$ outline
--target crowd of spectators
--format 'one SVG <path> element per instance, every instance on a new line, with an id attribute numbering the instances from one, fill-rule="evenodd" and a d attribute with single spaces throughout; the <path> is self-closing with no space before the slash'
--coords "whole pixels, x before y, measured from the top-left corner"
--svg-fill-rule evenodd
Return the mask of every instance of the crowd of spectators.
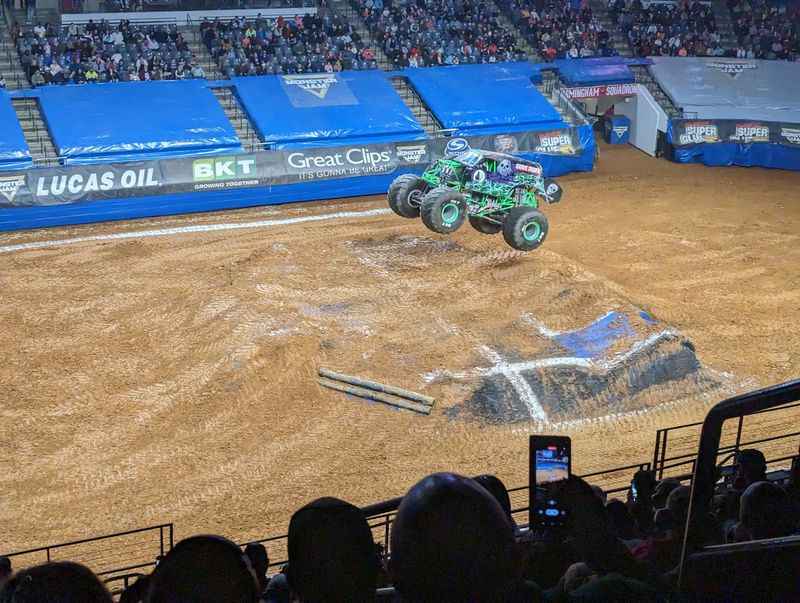
<path id="1" fill-rule="evenodd" d="M 520 30 L 532 46 L 544 60 L 551 61 L 557 58 L 579 58 L 613 56 L 615 52 L 610 42 L 610 35 L 597 20 L 587 3 L 576 4 L 567 0 L 548 1 L 539 12 L 529 0 L 500 0 L 500 4 L 506 9 L 512 21 Z"/>
<path id="2" fill-rule="evenodd" d="M 717 30 L 713 12 L 710 4 L 705 4 L 692 0 L 681 0 L 672 4 L 658 4 L 654 3 L 644 6 L 640 0 L 609 0 L 609 15 L 624 33 L 635 56 L 726 56 L 726 51 L 721 44 L 721 38 Z"/>
<path id="3" fill-rule="evenodd" d="M 32 27 L 15 26 L 11 33 L 25 74 L 33 85 L 127 81 L 170 80 L 206 77 L 205 73 L 191 52 L 186 41 L 175 25 L 135 25 L 123 19 L 117 26 L 105 21 L 95 22 L 91 20 L 83 27 L 72 24 L 66 26 L 38 23 Z"/>
<path id="4" fill-rule="evenodd" d="M 525 56 L 516 46 L 514 35 L 500 23 L 498 11 L 491 5 L 479 0 L 360 0 L 361 15 L 375 40 L 395 68 L 502 62 L 513 60 L 524 60 Z"/>
<path id="5" fill-rule="evenodd" d="M 390 528 L 390 557 L 376 544 L 364 513 L 359 508 L 336 498 L 320 498 L 299 509 L 292 517 L 288 533 L 288 563 L 277 573 L 268 577 L 269 558 L 262 544 L 251 544 L 243 549 L 219 536 L 194 536 L 181 541 L 159 561 L 154 571 L 128 587 L 119 600 L 123 603 L 232 603 L 413 601 L 418 602 L 502 601 L 508 603 L 546 601 L 666 601 L 673 590 L 690 504 L 690 488 L 676 479 L 656 480 L 652 472 L 638 471 L 626 500 L 609 499 L 601 489 L 576 477 L 544 486 L 543 496 L 556 497 L 567 511 L 565 529 L 543 536 L 515 524 L 506 487 L 496 477 L 487 475 L 471 479 L 451 473 L 435 473 L 418 482 L 404 495 Z M 692 542 L 702 544 L 753 541 L 796 534 L 800 525 L 800 457 L 795 459 L 789 477 L 782 485 L 767 480 L 765 456 L 757 449 L 739 450 L 733 474 L 718 489 L 710 513 L 691 522 Z M 112 599 L 103 584 L 86 568 L 69 562 L 50 563 L 11 574 L 7 560 L 0 564 L 0 603 L 60 602 L 109 603 Z M 773 584 L 756 575 L 743 578 L 759 585 L 761 601 L 774 600 L 782 587 L 796 594 L 796 576 L 784 571 Z M 743 576 L 726 576 L 727 581 L 741 580 Z"/>
<path id="6" fill-rule="evenodd" d="M 734 55 L 738 58 L 775 59 L 795 61 L 800 57 L 800 5 L 775 4 L 762 0 L 728 0 L 738 45 Z"/>
<path id="7" fill-rule="evenodd" d="M 224 73 L 229 76 L 337 72 L 346 69 L 362 70 L 378 68 L 373 49 L 365 44 L 350 22 L 343 17 L 323 10 L 322 14 L 298 16 L 287 20 L 282 17 L 272 19 L 259 17 L 253 20 L 247 20 L 242 17 L 229 21 L 213 20 L 204 20 L 200 27 L 202 38 L 212 56 Z"/>

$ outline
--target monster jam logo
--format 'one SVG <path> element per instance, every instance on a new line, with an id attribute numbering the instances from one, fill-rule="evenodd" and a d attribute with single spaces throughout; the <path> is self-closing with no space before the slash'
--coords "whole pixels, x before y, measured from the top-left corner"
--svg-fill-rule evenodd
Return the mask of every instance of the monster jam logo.
<path id="1" fill-rule="evenodd" d="M 618 138 L 622 138 L 628 130 L 628 126 L 615 126 L 611 129 Z"/>
<path id="2" fill-rule="evenodd" d="M 23 175 L 16 176 L 0 177 L 0 194 L 10 203 L 12 204 L 19 190 L 25 183 L 25 176 Z"/>
<path id="3" fill-rule="evenodd" d="M 445 148 L 444 153 L 445 157 L 454 157 L 471 149 L 467 141 L 463 138 L 454 138 L 449 140 Z"/>
<path id="4" fill-rule="evenodd" d="M 424 143 L 419 145 L 399 146 L 399 144 L 396 148 L 397 157 L 404 162 L 415 164 L 423 162 L 427 153 L 427 147 Z"/>
<path id="5" fill-rule="evenodd" d="M 518 144 L 516 138 L 512 135 L 499 135 L 495 137 L 494 141 L 495 151 L 502 153 L 511 154 L 518 151 Z"/>
<path id="6" fill-rule="evenodd" d="M 560 131 L 544 132 L 539 134 L 539 144 L 535 147 L 534 152 L 554 154 L 571 155 L 575 153 L 571 134 Z"/>
<path id="7" fill-rule="evenodd" d="M 736 124 L 734 133 L 730 138 L 730 140 L 747 143 L 756 142 L 769 142 L 769 129 L 768 127 L 758 123 L 744 123 L 742 124 Z"/>
<path id="8" fill-rule="evenodd" d="M 756 63 L 746 62 L 731 62 L 714 61 L 706 63 L 706 67 L 720 71 L 729 75 L 735 80 L 744 70 L 756 69 L 757 67 Z"/>
<path id="9" fill-rule="evenodd" d="M 296 86 L 320 99 L 325 98 L 332 85 L 337 84 L 337 77 L 333 74 L 315 74 L 311 75 L 292 75 L 282 76 L 285 85 Z"/>
<path id="10" fill-rule="evenodd" d="M 800 129 L 789 128 L 781 127 L 781 136 L 785 139 L 791 144 L 800 145 Z"/>
<path id="11" fill-rule="evenodd" d="M 684 128 L 684 132 L 679 135 L 679 143 L 683 145 L 705 143 L 710 143 L 719 142 L 719 136 L 717 126 L 709 122 L 687 122 Z"/>

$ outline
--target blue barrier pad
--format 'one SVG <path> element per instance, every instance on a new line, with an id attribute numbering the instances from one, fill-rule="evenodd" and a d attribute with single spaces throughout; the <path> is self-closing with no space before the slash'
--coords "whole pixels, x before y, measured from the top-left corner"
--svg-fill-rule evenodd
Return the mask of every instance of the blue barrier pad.
<path id="1" fill-rule="evenodd" d="M 242 152 L 241 143 L 217 99 L 201 80 L 112 83 L 98 85 L 72 85 L 44 87 L 40 92 L 43 112 L 59 154 L 72 164 L 133 161 L 137 160 L 236 152 Z"/>
<path id="2" fill-rule="evenodd" d="M 701 163 L 708 166 L 728 166 L 761 167 L 796 171 L 800 171 L 800 148 L 774 143 L 754 143 L 721 142 L 717 143 L 704 143 L 673 148 L 672 159 L 680 163 Z M 667 126 L 667 141 L 672 144 L 674 134 L 672 120 Z"/>
<path id="3" fill-rule="evenodd" d="M 593 170 L 594 160 L 596 153 L 596 143 L 591 125 L 582 125 L 577 128 L 580 146 L 584 150 L 577 156 L 554 155 L 530 152 L 517 152 L 516 155 L 540 163 L 546 176 L 554 177 L 573 172 L 588 172 Z"/>
<path id="4" fill-rule="evenodd" d="M 32 159 L 19 122 L 7 92 L 0 89 L 0 170 L 12 170 L 32 167 Z"/>
<path id="5" fill-rule="evenodd" d="M 559 71 L 562 80 L 569 86 L 579 86 L 609 84 L 631 83 L 635 82 L 635 76 L 629 68 L 631 62 L 619 57 L 609 57 L 607 58 L 592 58 L 572 60 L 568 59 L 561 59 L 554 62 Z M 642 64 L 640 60 L 632 64 Z"/>
<path id="6" fill-rule="evenodd" d="M 243 77 L 234 79 L 237 94 L 252 123 L 265 142 L 272 144 L 276 148 L 297 148 L 305 146 L 331 146 L 375 142 L 420 140 L 425 138 L 425 131 L 398 95 L 385 75 L 378 71 L 325 74 Z"/>
<path id="7" fill-rule="evenodd" d="M 465 65 L 419 69 L 405 69 L 403 73 L 444 127 L 455 130 L 455 135 L 465 136 L 566 127 L 557 111 L 535 86 L 532 77 L 541 78 L 539 71 L 526 62 L 495 64 Z"/>

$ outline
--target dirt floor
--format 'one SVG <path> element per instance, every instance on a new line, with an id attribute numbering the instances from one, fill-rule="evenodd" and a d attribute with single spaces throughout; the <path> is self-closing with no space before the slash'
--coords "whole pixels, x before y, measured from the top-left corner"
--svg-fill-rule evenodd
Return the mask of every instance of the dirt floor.
<path id="1" fill-rule="evenodd" d="M 499 236 L 489 237 L 466 227 L 450 238 L 429 233 L 420 222 L 383 214 L 234 230 L 84 242 L 56 247 L 0 253 L 0 315 L 4 360 L 0 366 L 0 516 L 2 549 L 10 550 L 174 520 L 178 537 L 197 532 L 217 532 L 241 541 L 281 533 L 294 509 L 320 495 L 336 495 L 362 505 L 403 493 L 416 479 L 436 470 L 497 473 L 510 486 L 526 484 L 528 434 L 536 430 L 564 431 L 572 436 L 576 473 L 648 460 L 657 428 L 701 419 L 708 405 L 736 390 L 792 379 L 800 372 L 800 173 L 678 165 L 648 157 L 630 148 L 603 147 L 596 172 L 560 178 L 566 192 L 562 204 L 546 208 L 552 230 L 542 250 L 527 255 L 512 251 Z M 532 316 L 552 330 L 576 329 L 612 310 L 630 313 L 640 308 L 693 343 L 703 376 L 663 382 L 624 400 L 600 397 L 544 408 L 553 425 L 482 420 L 462 410 L 480 384 L 474 369 L 498 364 L 491 351 L 516 361 L 546 357 L 549 345 L 524 322 Z M 195 225 L 246 222 L 386 207 L 382 199 L 372 198 L 1 235 L 0 245 Z M 433 413 L 427 417 L 364 402 L 320 387 L 315 380 L 319 365 L 408 388 L 437 398 Z"/>

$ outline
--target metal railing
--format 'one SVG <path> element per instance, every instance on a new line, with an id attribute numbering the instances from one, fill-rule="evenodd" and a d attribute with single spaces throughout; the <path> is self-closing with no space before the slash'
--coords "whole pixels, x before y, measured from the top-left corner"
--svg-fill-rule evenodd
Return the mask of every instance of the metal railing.
<path id="1" fill-rule="evenodd" d="M 718 478 L 718 457 L 721 449 L 720 445 L 724 434 L 723 429 L 725 422 L 731 419 L 738 419 L 740 425 L 744 416 L 772 411 L 781 406 L 795 407 L 800 399 L 800 380 L 798 380 L 734 397 L 720 402 L 710 410 L 703 421 L 698 446 L 697 457 L 692 484 L 689 508 L 680 561 L 678 583 L 679 589 L 683 581 L 685 566 L 688 556 L 696 546 L 693 536 L 699 533 L 697 526 L 704 521 L 711 504 Z"/>
<path id="2" fill-rule="evenodd" d="M 166 554 L 174 545 L 174 525 L 169 523 L 61 543 L 6 553 L 0 555 L 10 558 L 14 567 L 18 569 L 52 561 L 67 560 L 77 562 L 87 566 L 100 578 L 111 579 L 116 575 L 129 573 L 135 570 L 151 568 L 155 566 L 157 558 Z"/>

